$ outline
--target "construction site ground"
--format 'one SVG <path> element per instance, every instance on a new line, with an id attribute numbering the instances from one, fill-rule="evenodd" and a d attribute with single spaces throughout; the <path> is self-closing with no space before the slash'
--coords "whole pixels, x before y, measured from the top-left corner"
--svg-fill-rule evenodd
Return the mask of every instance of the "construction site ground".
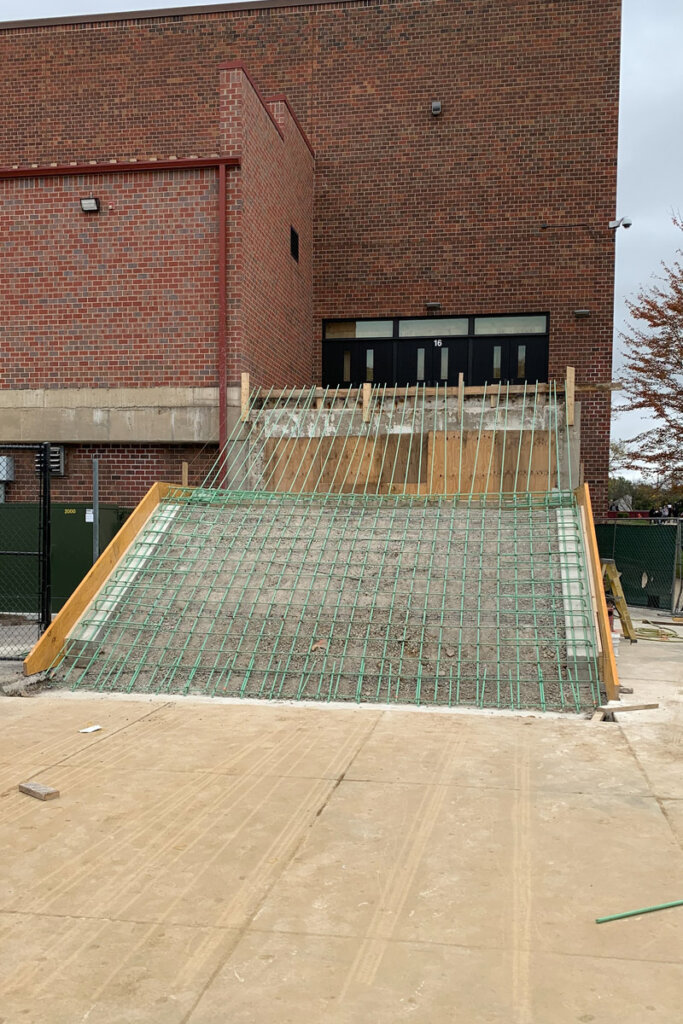
<path id="1" fill-rule="evenodd" d="M 0 697 L 0 852 L 3 880 L 0 898 L 0 1020 L 9 1024 L 224 1024 L 395 1024 L 400 1021 L 481 1024 L 668 1024 L 679 1019 L 683 978 L 683 907 L 600 925 L 594 918 L 683 898 L 683 645 L 641 641 L 633 647 L 621 641 L 618 660 L 622 683 L 634 688 L 623 704 L 659 702 L 658 710 L 621 712 L 614 723 L 590 723 L 585 716 L 353 706 L 318 706 L 43 691 L 27 699 Z M 30 779 L 58 788 L 60 797 L 43 803 L 18 792 L 17 785 Z M 8 681 L 17 670 L 4 664 L 0 676 Z"/>

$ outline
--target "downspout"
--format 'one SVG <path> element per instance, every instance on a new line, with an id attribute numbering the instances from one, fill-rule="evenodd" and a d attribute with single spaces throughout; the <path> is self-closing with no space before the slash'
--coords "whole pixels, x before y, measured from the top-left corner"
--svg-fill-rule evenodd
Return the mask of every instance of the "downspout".
<path id="1" fill-rule="evenodd" d="M 219 253 L 218 258 L 218 314 L 217 359 L 219 414 L 219 457 L 220 463 L 219 482 L 222 486 L 225 482 L 225 470 L 224 459 L 227 440 L 227 338 L 226 329 L 227 307 L 226 297 L 227 287 L 226 218 L 227 208 L 226 185 L 227 180 L 225 163 L 220 163 L 218 169 L 218 215 L 219 219 L 218 232 Z"/>

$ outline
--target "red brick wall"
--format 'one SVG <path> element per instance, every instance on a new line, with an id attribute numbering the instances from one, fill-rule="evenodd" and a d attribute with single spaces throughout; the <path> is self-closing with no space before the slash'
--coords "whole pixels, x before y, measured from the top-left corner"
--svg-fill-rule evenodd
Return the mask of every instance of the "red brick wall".
<path id="1" fill-rule="evenodd" d="M 238 381 L 240 371 L 250 372 L 254 381 L 266 386 L 306 385 L 314 380 L 312 271 L 313 263 L 313 155 L 284 101 L 268 102 L 261 99 L 243 68 L 231 67 L 220 71 L 221 153 L 240 157 L 240 167 L 230 172 L 228 179 L 228 326 L 231 357 L 228 368 L 228 381 Z M 300 252 L 298 263 L 292 258 L 290 248 L 290 227 L 299 232 Z"/>
<path id="2" fill-rule="evenodd" d="M 243 61 L 265 95 L 285 91 L 316 151 L 314 257 L 315 339 L 323 317 L 363 315 L 420 315 L 426 301 L 441 301 L 443 314 L 549 311 L 551 318 L 551 371 L 558 374 L 569 361 L 576 366 L 579 385 L 611 376 L 613 237 L 606 227 L 615 212 L 620 0 L 486 0 L 358 0 L 354 2 L 252 11 L 229 11 L 83 25 L 0 31 L 0 57 L 9 117 L 0 118 L 0 163 L 208 154 L 220 148 L 215 69 L 223 60 Z M 607 404 L 598 398 L 586 402 L 584 460 L 598 505 L 608 470 L 605 420 L 590 434 L 592 416 Z M 578 327 L 571 313 L 576 308 L 590 308 L 592 316 Z M 443 101 L 441 118 L 430 115 L 431 99 Z M 557 226 L 541 232 L 541 222 Z"/>
<path id="3" fill-rule="evenodd" d="M 182 462 L 188 462 L 188 482 L 192 487 L 201 484 L 210 472 L 217 457 L 217 446 L 173 446 L 140 444 L 136 445 L 65 445 L 65 477 L 51 477 L 51 499 L 57 503 L 90 502 L 92 498 L 92 458 L 98 458 L 99 488 L 100 501 L 104 504 L 116 504 L 134 508 L 155 481 L 182 482 Z M 11 455 L 14 459 L 15 481 L 7 484 L 6 501 L 38 501 L 39 480 L 35 472 L 35 455 L 34 451 L 4 450 L 0 444 L 0 454 Z"/>
<path id="4" fill-rule="evenodd" d="M 0 243 L 3 265 L 0 277 L 0 325 L 3 349 L 0 383 L 3 388 L 152 386 L 159 385 L 216 386 L 217 307 L 217 191 L 215 169 L 0 181 Z M 82 214 L 79 197 L 97 195 L 101 201 L 100 214 Z"/>

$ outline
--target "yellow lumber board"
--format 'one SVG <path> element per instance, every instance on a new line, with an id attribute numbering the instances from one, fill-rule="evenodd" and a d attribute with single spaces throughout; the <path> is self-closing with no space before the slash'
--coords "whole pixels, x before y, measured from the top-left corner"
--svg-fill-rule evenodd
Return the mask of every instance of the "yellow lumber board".
<path id="1" fill-rule="evenodd" d="M 90 602 L 109 576 L 158 505 L 170 493 L 179 491 L 176 484 L 157 482 L 149 490 L 56 616 L 49 627 L 37 642 L 24 661 L 24 675 L 30 675 L 47 669 L 61 659 L 66 637 Z"/>
<path id="2" fill-rule="evenodd" d="M 241 401 L 241 411 L 240 418 L 242 422 L 248 421 L 249 417 L 250 382 L 250 377 L 249 373 L 242 372 L 241 377 L 241 391 L 240 395 Z"/>
<path id="3" fill-rule="evenodd" d="M 598 626 L 603 650 L 603 680 L 609 701 L 619 700 L 619 680 L 612 643 L 602 577 L 602 570 L 594 524 L 591 501 L 588 484 L 584 482 L 575 492 L 579 506 L 585 510 L 585 536 L 590 570 L 593 581 L 597 605 Z"/>
<path id="4" fill-rule="evenodd" d="M 574 426 L 575 418 L 575 368 L 571 366 L 567 366 L 566 371 L 565 396 L 567 421 L 567 426 Z"/>

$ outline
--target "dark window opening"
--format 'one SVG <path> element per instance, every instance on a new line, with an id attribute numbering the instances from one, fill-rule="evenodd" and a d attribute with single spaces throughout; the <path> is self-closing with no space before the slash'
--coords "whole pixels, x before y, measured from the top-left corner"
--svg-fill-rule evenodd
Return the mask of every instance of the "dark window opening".
<path id="1" fill-rule="evenodd" d="M 290 227 L 290 252 L 295 261 L 299 262 L 299 233 L 292 227 Z"/>

